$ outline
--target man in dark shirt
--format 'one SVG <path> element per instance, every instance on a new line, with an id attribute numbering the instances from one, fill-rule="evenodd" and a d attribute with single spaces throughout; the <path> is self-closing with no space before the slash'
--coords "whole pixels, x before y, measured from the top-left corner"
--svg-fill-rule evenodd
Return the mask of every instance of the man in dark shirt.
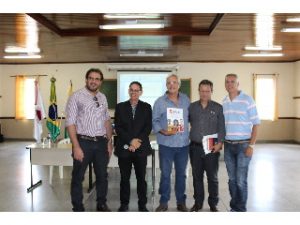
<path id="1" fill-rule="evenodd" d="M 128 92 L 130 98 L 128 101 L 122 102 L 117 104 L 115 112 L 115 130 L 118 138 L 116 143 L 115 154 L 118 158 L 118 163 L 121 175 L 120 190 L 120 199 L 121 205 L 118 211 L 125 212 L 129 210 L 130 192 L 130 181 L 132 166 L 134 167 L 137 181 L 138 206 L 138 210 L 142 212 L 149 212 L 146 207 L 147 199 L 147 184 L 145 179 L 147 162 L 147 156 L 152 153 L 149 138 L 152 128 L 152 112 L 151 105 L 138 99 L 142 94 L 142 84 L 136 81 L 130 83 Z"/>
<path id="2" fill-rule="evenodd" d="M 200 100 L 192 103 L 189 109 L 189 118 L 191 127 L 190 136 L 191 141 L 190 146 L 190 159 L 192 168 L 195 204 L 190 211 L 194 211 L 196 212 L 202 209 L 204 198 L 204 186 L 203 182 L 204 170 L 206 172 L 208 183 L 208 193 L 209 191 L 208 203 L 210 207 L 210 211 L 214 212 L 218 211 L 217 205 L 219 200 L 218 193 L 218 178 L 219 158 L 225 135 L 225 124 L 222 106 L 216 102 L 211 100 L 211 96 L 213 89 L 213 83 L 208 80 L 202 80 L 199 84 L 199 92 Z M 210 141 L 202 141 L 207 139 L 206 135 L 214 135 L 218 137 L 210 140 L 213 141 L 212 148 L 207 143 Z"/>

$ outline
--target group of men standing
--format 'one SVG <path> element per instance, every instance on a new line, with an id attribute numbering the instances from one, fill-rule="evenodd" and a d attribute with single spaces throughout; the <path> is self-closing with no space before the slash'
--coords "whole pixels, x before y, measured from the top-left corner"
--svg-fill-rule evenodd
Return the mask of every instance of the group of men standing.
<path id="1" fill-rule="evenodd" d="M 224 145 L 224 157 L 229 179 L 229 189 L 231 197 L 230 205 L 231 211 L 246 211 L 248 167 L 253 153 L 259 121 L 255 104 L 252 98 L 238 89 L 239 84 L 237 74 L 228 74 L 225 78 L 225 87 L 228 93 L 223 102 L 223 106 L 212 100 L 213 84 L 210 80 L 202 80 L 199 84 L 199 100 L 192 103 L 186 95 L 179 92 L 180 80 L 177 75 L 172 74 L 166 78 L 167 92 L 155 101 L 152 112 L 151 106 L 139 99 L 143 91 L 142 84 L 136 81 L 131 82 L 129 86 L 129 100 L 117 104 L 115 112 L 115 131 L 117 135 L 117 139 L 114 152 L 117 157 L 121 175 L 120 188 L 120 206 L 118 211 L 125 212 L 129 210 L 131 168 L 134 167 L 137 181 L 138 209 L 142 212 L 147 212 L 147 184 L 145 179 L 147 160 L 147 156 L 152 153 L 149 138 L 152 129 L 155 134 L 159 148 L 159 161 L 161 174 L 159 188 L 160 199 L 159 204 L 155 211 L 162 212 L 168 210 L 168 203 L 171 191 L 171 178 L 173 163 L 175 171 L 175 193 L 178 211 L 197 211 L 201 210 L 205 199 L 203 178 L 205 171 L 208 182 L 208 204 L 212 212 L 218 212 L 217 206 L 219 199 L 218 175 L 220 151 Z M 91 68 L 86 74 L 86 86 L 76 92 L 69 98 L 66 109 L 67 116 L 66 123 L 72 144 L 73 156 L 73 166 L 71 186 L 71 198 L 74 211 L 84 211 L 82 188 L 82 182 L 88 164 L 92 161 L 96 177 L 97 211 L 111 211 L 106 203 L 106 198 L 108 185 L 107 178 L 107 167 L 112 150 L 112 130 L 106 97 L 98 90 L 103 80 L 103 75 L 100 70 Z M 186 172 L 189 155 L 192 169 L 195 203 L 190 210 L 186 206 Z M 171 121 L 177 121 L 180 129 L 169 125 Z"/>

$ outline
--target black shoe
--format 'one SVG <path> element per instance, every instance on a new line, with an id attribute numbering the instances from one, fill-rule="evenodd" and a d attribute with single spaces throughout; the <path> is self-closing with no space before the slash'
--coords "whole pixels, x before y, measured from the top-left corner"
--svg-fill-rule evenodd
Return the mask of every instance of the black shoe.
<path id="1" fill-rule="evenodd" d="M 197 212 L 201 210 L 202 209 L 202 205 L 196 204 L 196 202 L 190 210 L 190 212 Z"/>
<path id="2" fill-rule="evenodd" d="M 149 211 L 146 206 L 139 206 L 139 212 L 149 212 Z"/>
<path id="3" fill-rule="evenodd" d="M 98 205 L 97 207 L 97 211 L 102 212 L 111 212 L 111 211 L 106 204 L 102 204 L 104 205 Z"/>
<path id="4" fill-rule="evenodd" d="M 210 211 L 213 212 L 219 212 L 218 208 L 215 206 L 210 206 Z"/>
<path id="5" fill-rule="evenodd" d="M 188 212 L 188 210 L 185 204 L 183 203 L 181 204 L 177 204 L 177 210 L 183 212 Z"/>
<path id="6" fill-rule="evenodd" d="M 85 208 L 83 207 L 74 207 L 72 208 L 73 212 L 84 212 L 85 210 Z"/>
<path id="7" fill-rule="evenodd" d="M 129 208 L 128 205 L 122 204 L 121 205 L 118 210 L 118 212 L 128 212 Z"/>
<path id="8" fill-rule="evenodd" d="M 164 212 L 168 210 L 168 205 L 166 204 L 160 204 L 156 209 L 155 211 L 158 212 Z"/>

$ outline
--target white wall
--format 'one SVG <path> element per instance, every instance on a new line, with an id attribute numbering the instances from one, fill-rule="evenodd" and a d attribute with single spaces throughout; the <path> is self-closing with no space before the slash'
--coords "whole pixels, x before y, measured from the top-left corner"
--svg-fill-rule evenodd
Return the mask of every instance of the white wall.
<path id="1" fill-rule="evenodd" d="M 178 74 L 182 77 L 192 77 L 192 99 L 193 101 L 198 99 L 198 84 L 203 79 L 210 79 L 214 84 L 214 91 L 213 98 L 220 103 L 226 94 L 226 91 L 224 87 L 224 79 L 226 74 L 231 73 L 235 73 L 239 76 L 240 88 L 242 90 L 248 94 L 253 96 L 253 81 L 252 74 L 256 73 L 260 74 L 264 73 L 268 74 L 277 73 L 279 74 L 279 79 L 278 83 L 279 87 L 279 117 L 290 117 L 294 116 L 294 113 L 290 106 L 293 104 L 292 96 L 294 95 L 293 85 L 294 81 L 294 70 L 293 63 L 184 63 L 180 64 Z"/>
<path id="2" fill-rule="evenodd" d="M 294 102 L 293 97 L 296 91 L 300 96 L 300 62 L 296 63 L 179 63 L 178 75 L 182 78 L 192 78 L 192 101 L 198 100 L 198 84 L 203 79 L 210 79 L 214 84 L 214 90 L 213 99 L 220 103 L 226 94 L 224 86 L 224 78 L 227 73 L 235 73 L 239 75 L 240 87 L 243 91 L 251 95 L 253 91 L 253 86 L 252 73 L 279 73 L 279 102 L 279 117 L 290 117 L 299 116 L 300 110 L 294 110 Z M 23 74 L 46 74 L 50 76 L 46 77 L 41 77 L 40 86 L 46 109 L 49 105 L 50 85 L 50 77 L 55 76 L 57 80 L 56 85 L 59 116 L 63 112 L 67 98 L 67 91 L 69 84 L 69 80 L 72 79 L 73 85 L 73 89 L 76 90 L 84 86 L 85 74 L 88 69 L 92 67 L 100 68 L 103 72 L 105 78 L 116 78 L 116 71 L 108 71 L 105 64 L 100 64 L 95 63 L 91 64 L 48 64 L 26 65 L 0 65 L 0 93 L 3 97 L 0 101 L 0 117 L 14 117 L 15 113 L 15 87 L 14 78 L 9 77 L 12 75 Z M 270 140 L 282 140 L 291 139 L 295 134 L 295 124 L 283 119 L 278 122 L 262 122 L 262 128 L 263 134 L 259 135 L 259 139 Z M 3 131 L 6 136 L 14 136 L 13 131 L 18 129 L 17 126 L 23 123 L 14 123 L 16 128 L 8 128 L 7 120 L 4 126 L 8 132 Z M 33 135 L 30 134 L 20 134 L 20 137 L 26 136 L 29 137 Z"/>
<path id="3" fill-rule="evenodd" d="M 300 142 L 300 99 L 294 99 L 293 104 L 294 102 L 294 107 L 295 115 L 298 119 L 295 121 L 294 138 L 296 141 Z M 295 63 L 295 74 L 294 91 L 294 96 L 300 97 L 300 61 L 299 61 Z"/>
<path id="4" fill-rule="evenodd" d="M 0 65 L 0 96 L 4 95 L 3 94 L 3 83 L 4 85 L 3 79 L 3 75 L 2 68 Z M 0 117 L 2 114 L 2 107 L 3 109 L 2 105 L 3 107 L 2 101 L 3 101 L 2 99 L 4 98 L 0 97 Z"/>
<path id="5" fill-rule="evenodd" d="M 300 61 L 299 61 L 294 64 L 295 71 L 295 75 L 294 90 L 294 95 L 292 96 L 298 96 L 299 98 L 300 94 Z M 300 99 L 296 99 L 294 100 L 295 108 L 295 116 L 299 118 L 300 118 Z"/>

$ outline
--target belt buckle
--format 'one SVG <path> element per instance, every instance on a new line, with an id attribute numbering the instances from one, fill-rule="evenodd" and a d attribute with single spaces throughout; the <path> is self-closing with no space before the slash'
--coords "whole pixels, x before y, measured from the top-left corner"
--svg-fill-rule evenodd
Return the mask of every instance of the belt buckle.
<path id="1" fill-rule="evenodd" d="M 97 142 L 97 137 L 95 136 L 96 137 L 92 137 L 94 142 Z"/>

